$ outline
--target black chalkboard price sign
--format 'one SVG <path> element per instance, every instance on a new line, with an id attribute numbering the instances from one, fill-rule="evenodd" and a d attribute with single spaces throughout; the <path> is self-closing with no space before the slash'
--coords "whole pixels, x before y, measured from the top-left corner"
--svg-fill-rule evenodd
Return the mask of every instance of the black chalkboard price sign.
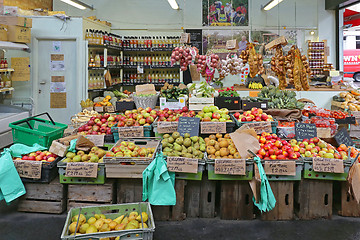
<path id="1" fill-rule="evenodd" d="M 341 128 L 336 134 L 334 137 L 334 138 L 339 145 L 341 144 L 345 144 L 347 146 L 353 146 L 354 144 L 354 143 L 350 137 L 346 129 L 345 128 Z"/>
<path id="2" fill-rule="evenodd" d="M 200 118 L 194 117 L 196 118 L 188 117 L 180 117 L 179 120 L 178 127 L 178 131 L 182 137 L 185 133 L 189 133 L 191 137 L 192 136 L 198 136 L 199 134 L 199 132 Z"/>
<path id="3" fill-rule="evenodd" d="M 309 139 L 315 137 L 317 137 L 317 129 L 315 124 L 301 123 L 295 123 L 295 134 L 296 140 L 301 141 L 305 139 Z"/>
<path id="4" fill-rule="evenodd" d="M 186 29 L 185 32 L 190 34 L 190 45 L 195 47 L 198 48 L 200 56 L 202 53 L 202 29 Z"/>

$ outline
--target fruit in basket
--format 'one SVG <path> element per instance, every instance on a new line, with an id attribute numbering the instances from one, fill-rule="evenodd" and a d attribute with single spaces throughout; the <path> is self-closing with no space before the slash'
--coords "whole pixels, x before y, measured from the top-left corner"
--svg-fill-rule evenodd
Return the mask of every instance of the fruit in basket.
<path id="1" fill-rule="evenodd" d="M 132 142 L 130 142 L 122 141 L 120 144 L 113 147 L 111 152 L 107 152 L 105 156 L 108 157 L 135 157 L 144 157 L 151 158 L 155 152 L 156 149 L 154 147 L 148 148 L 136 145 Z"/>
<path id="2" fill-rule="evenodd" d="M 260 121 L 274 121 L 272 116 L 267 114 L 262 111 L 264 110 L 254 107 L 250 110 L 252 111 L 246 111 L 242 114 L 238 113 L 234 113 L 234 117 L 239 121 L 241 122 Z"/>
<path id="3" fill-rule="evenodd" d="M 36 161 L 51 162 L 55 161 L 58 156 L 57 155 L 45 150 L 46 151 L 38 151 L 23 155 L 21 158 L 14 158 L 14 160 L 25 160 Z"/>
<path id="4" fill-rule="evenodd" d="M 82 151 L 78 151 L 76 154 L 71 152 L 68 152 L 65 157 L 67 157 L 62 161 L 65 162 L 102 162 L 103 155 L 104 157 L 106 153 L 106 151 L 97 147 L 93 147 L 89 153 L 87 153 L 87 154 Z"/>
<path id="5" fill-rule="evenodd" d="M 224 135 L 219 133 L 215 135 L 210 135 L 209 137 L 205 138 L 206 146 L 206 151 L 210 159 L 221 159 L 219 158 L 228 159 L 237 159 L 241 158 L 241 157 L 228 133 Z"/>
<path id="6" fill-rule="evenodd" d="M 187 107 L 183 107 L 182 109 L 176 110 L 170 110 L 167 108 L 157 111 L 158 121 L 170 121 L 170 122 L 174 121 L 178 121 L 179 117 L 193 117 L 195 116 L 195 112 L 193 111 L 189 111 Z"/>
<path id="7" fill-rule="evenodd" d="M 300 157 L 301 153 L 301 149 L 296 140 L 294 139 L 290 140 L 290 142 L 283 140 L 275 134 L 272 134 L 263 132 L 262 134 L 258 136 L 258 139 L 260 144 L 260 148 L 258 152 L 257 151 L 257 156 L 265 160 L 273 160 L 277 159 L 281 160 L 286 159 L 297 159 Z"/>
<path id="8" fill-rule="evenodd" d="M 195 158 L 202 159 L 204 156 L 205 146 L 205 142 L 203 138 L 195 136 L 192 137 L 188 134 L 184 134 L 184 137 L 180 136 L 179 132 L 175 132 L 170 136 L 169 134 L 165 134 L 162 141 L 163 153 L 166 156 L 173 156 L 180 157 Z"/>
<path id="9" fill-rule="evenodd" d="M 94 117 L 91 117 L 89 121 L 85 124 L 82 126 L 78 128 L 78 133 L 82 135 L 103 135 L 107 134 L 108 135 L 112 134 L 111 131 L 111 127 L 115 126 L 117 121 L 119 120 L 119 117 L 106 113 L 102 115 L 100 114 Z"/>
<path id="10" fill-rule="evenodd" d="M 117 127 L 121 127 L 128 126 L 126 127 L 135 126 L 150 126 L 157 116 L 157 112 L 149 107 L 145 109 L 141 108 L 135 109 L 131 111 L 130 110 L 126 110 L 124 114 L 117 115 L 119 120 L 117 126 Z"/>
<path id="11" fill-rule="evenodd" d="M 207 122 L 205 121 L 222 122 L 232 122 L 229 115 L 229 110 L 225 108 L 220 109 L 216 106 L 205 106 L 202 111 L 198 112 L 198 114 L 194 117 L 197 117 L 201 119 L 201 121 Z"/>

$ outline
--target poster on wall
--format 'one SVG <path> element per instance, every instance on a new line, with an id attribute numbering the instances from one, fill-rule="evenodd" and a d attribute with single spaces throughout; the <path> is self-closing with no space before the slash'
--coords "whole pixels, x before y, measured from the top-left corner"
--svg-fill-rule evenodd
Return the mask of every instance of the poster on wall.
<path id="1" fill-rule="evenodd" d="M 202 0 L 203 20 L 203 25 L 206 26 L 248 26 L 248 0 Z"/>

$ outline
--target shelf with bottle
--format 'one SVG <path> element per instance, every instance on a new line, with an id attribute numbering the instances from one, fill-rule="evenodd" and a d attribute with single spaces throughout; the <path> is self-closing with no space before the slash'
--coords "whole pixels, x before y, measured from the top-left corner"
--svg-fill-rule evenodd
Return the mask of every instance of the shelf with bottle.
<path id="1" fill-rule="evenodd" d="M 105 79 L 104 74 L 100 73 L 95 73 L 91 72 L 90 74 L 89 72 L 88 89 L 89 90 L 95 90 L 104 88 L 105 84 Z"/>
<path id="2" fill-rule="evenodd" d="M 0 88 L 1 92 L 3 92 L 7 93 L 15 89 L 12 88 L 11 72 L 2 72 L 0 75 Z"/>
<path id="3" fill-rule="evenodd" d="M 88 65 L 89 69 L 98 70 L 102 70 L 108 68 L 121 68 L 122 63 L 121 58 L 121 56 L 111 55 L 107 55 L 107 67 L 104 67 L 104 55 L 97 53 L 90 52 L 89 57 Z"/>
<path id="4" fill-rule="evenodd" d="M 137 65 L 151 68 L 160 68 L 164 66 L 167 66 L 163 68 L 167 68 L 171 67 L 171 55 L 169 54 L 151 54 L 147 53 L 149 54 L 135 54 L 137 55 L 132 54 L 128 54 L 124 55 L 123 62 L 124 68 L 130 67 L 128 68 L 136 68 Z"/>
<path id="5" fill-rule="evenodd" d="M 135 71 L 128 71 L 124 72 L 123 80 L 122 83 L 125 84 L 133 85 L 147 83 L 160 84 L 164 84 L 167 82 L 172 84 L 175 83 L 180 83 L 180 75 L 178 71 L 170 70 L 166 70 L 168 71 L 155 71 L 147 73 L 138 73 Z"/>
<path id="6" fill-rule="evenodd" d="M 125 36 L 123 42 L 123 50 L 126 51 L 172 51 L 174 47 L 179 47 L 180 45 L 180 37 L 178 36 L 141 36 L 137 37 L 133 36 Z"/>
<path id="7" fill-rule="evenodd" d="M 122 37 L 118 35 L 104 31 L 92 29 L 86 29 L 85 38 L 88 42 L 89 48 L 94 48 L 99 47 L 118 50 L 122 50 L 123 40 L 122 42 Z"/>

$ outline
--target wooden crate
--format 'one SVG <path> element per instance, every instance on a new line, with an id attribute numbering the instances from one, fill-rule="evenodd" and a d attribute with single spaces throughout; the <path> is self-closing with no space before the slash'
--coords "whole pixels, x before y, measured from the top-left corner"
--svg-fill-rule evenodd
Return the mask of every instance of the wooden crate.
<path id="1" fill-rule="evenodd" d="M 333 192 L 333 185 L 332 181 L 323 180 L 302 179 L 299 184 L 298 190 L 296 190 L 296 198 L 297 209 L 296 209 L 298 217 L 305 220 L 309 219 L 324 218 L 331 218 L 332 214 Z"/>
<path id="2" fill-rule="evenodd" d="M 276 204 L 273 210 L 270 211 L 265 213 L 262 213 L 261 218 L 264 220 L 292 220 L 294 217 L 294 182 L 292 181 L 271 181 L 270 184 L 272 190 L 274 194 L 276 200 Z"/>
<path id="3" fill-rule="evenodd" d="M 185 192 L 185 212 L 187 217 L 192 217 L 211 218 L 215 217 L 215 203 L 216 185 L 216 181 L 211 181 L 207 179 L 207 175 L 203 175 L 202 180 L 200 181 L 188 181 L 186 185 Z"/>
<path id="4" fill-rule="evenodd" d="M 142 172 L 149 166 L 146 164 L 124 165 L 122 165 L 118 163 L 106 163 L 106 177 L 111 178 L 126 178 L 124 179 L 131 178 L 135 178 L 142 179 Z"/>
<path id="5" fill-rule="evenodd" d="M 112 180 L 108 180 L 105 184 L 101 185 L 81 185 L 75 184 L 77 185 L 68 184 L 68 200 L 67 207 L 68 211 L 74 207 L 89 206 L 96 205 L 109 204 L 116 203 L 116 194 L 114 193 L 115 189 L 115 182 Z"/>
<path id="6" fill-rule="evenodd" d="M 189 110 L 197 111 L 201 111 L 205 106 L 213 106 L 214 104 L 214 98 L 204 98 L 190 97 L 189 100 Z"/>
<path id="7" fill-rule="evenodd" d="M 253 206 L 252 196 L 253 196 L 251 189 L 249 185 L 248 181 L 231 181 L 225 180 L 221 182 L 220 207 L 220 218 L 228 220 L 245 220 L 254 219 Z"/>
<path id="8" fill-rule="evenodd" d="M 66 185 L 60 184 L 58 177 L 49 183 L 25 183 L 26 194 L 19 199 L 18 211 L 27 212 L 47 213 L 60 214 L 64 212 L 66 208 Z"/>
<path id="9" fill-rule="evenodd" d="M 348 192 L 348 183 L 346 182 L 342 182 L 341 185 L 341 210 L 339 211 L 339 215 L 349 217 L 360 217 L 360 204 L 355 200 L 353 196 L 351 196 Z"/>

